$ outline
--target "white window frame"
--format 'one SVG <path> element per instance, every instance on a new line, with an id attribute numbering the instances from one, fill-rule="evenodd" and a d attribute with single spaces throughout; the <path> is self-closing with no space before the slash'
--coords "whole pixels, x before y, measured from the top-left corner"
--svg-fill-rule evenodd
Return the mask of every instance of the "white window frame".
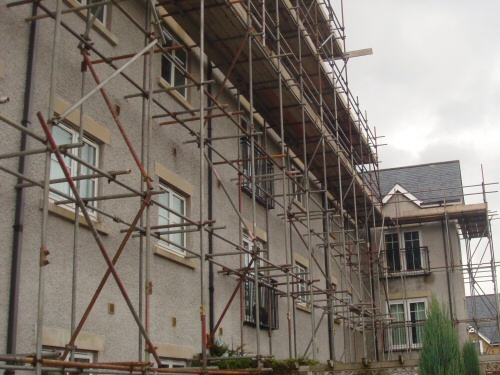
<path id="1" fill-rule="evenodd" d="M 107 9 L 108 5 L 106 4 L 107 5 L 103 5 L 102 10 L 99 15 L 100 16 L 96 17 L 96 21 L 102 24 L 102 25 L 106 26 L 107 14 Z M 75 0 L 83 6 L 86 5 L 94 3 L 92 0 Z M 92 17 L 94 13 L 93 12 L 97 10 L 97 6 L 96 8 L 86 9 L 91 12 L 91 17 Z M 101 0 L 97 0 L 94 2 L 98 2 Z M 102 16 L 102 20 L 100 19 Z"/>
<path id="2" fill-rule="evenodd" d="M 393 336 L 392 338 L 393 329 L 402 329 L 400 328 L 391 328 L 388 337 L 389 343 L 389 347 L 394 350 L 418 349 L 422 348 L 422 342 L 414 344 L 413 341 L 413 333 L 410 328 L 405 325 L 409 324 L 413 324 L 411 321 L 411 312 L 410 305 L 416 303 L 424 303 L 425 319 L 427 319 L 427 314 L 428 302 L 427 298 L 413 298 L 415 299 L 399 300 L 393 300 L 389 301 L 388 312 L 390 316 L 390 310 L 391 306 L 396 305 L 403 305 L 404 315 L 404 325 L 405 323 L 404 329 L 406 341 L 403 345 L 397 345 L 393 344 Z M 419 329 L 423 330 L 423 326 Z"/>
<path id="3" fill-rule="evenodd" d="M 187 197 L 173 189 L 165 183 L 160 182 L 160 189 L 166 192 L 168 192 L 169 196 L 168 207 L 171 208 L 172 207 L 173 197 L 175 197 L 182 201 L 183 203 L 184 212 L 180 212 L 178 213 L 186 217 L 187 203 Z M 158 241 L 158 246 L 161 248 L 181 256 L 184 257 L 186 256 L 186 251 L 172 244 L 168 243 L 164 241 L 160 238 Z M 169 215 L 175 215 L 162 207 L 158 206 L 158 221 L 160 221 L 160 217 L 165 218 L 170 224 L 172 219 Z M 183 226 L 176 227 L 167 229 L 159 229 L 159 231 L 181 231 L 186 228 Z M 186 247 L 186 242 L 187 238 L 186 233 L 180 233 L 182 240 L 182 244 L 178 244 L 179 246 Z M 167 233 L 160 236 L 172 242 L 171 235 Z M 184 219 L 180 218 L 180 222 L 183 223 Z"/>
<path id="4" fill-rule="evenodd" d="M 475 347 L 479 349 L 479 355 L 483 355 L 485 354 L 484 350 L 483 341 L 481 338 L 476 339 L 478 340 L 473 340 Z M 478 344 L 480 345 L 477 345 Z"/>
<path id="5" fill-rule="evenodd" d="M 388 266 L 387 253 L 386 235 L 396 235 L 398 239 L 398 254 L 399 256 L 401 269 L 393 271 L 387 271 L 392 274 L 397 275 L 402 273 L 411 272 L 417 272 L 421 270 L 417 269 L 408 269 L 406 250 L 405 241 L 405 237 L 404 239 L 406 233 L 418 233 L 419 248 L 422 271 L 424 270 L 424 256 L 422 253 L 422 249 L 424 246 L 422 242 L 422 233 L 418 228 L 413 230 L 405 230 L 400 233 L 392 231 L 386 232 L 384 235 L 384 243 L 385 261 Z"/>
<path id="6" fill-rule="evenodd" d="M 254 251 L 254 243 L 247 234 L 243 234 L 243 244 L 244 248 L 252 252 Z M 245 253 L 244 258 L 244 266 L 247 267 L 250 262 L 251 257 L 252 257 L 249 253 Z M 261 250 L 263 249 L 263 243 L 257 239 L 256 243 L 258 248 Z M 256 262 L 260 267 L 261 264 L 260 259 L 257 258 L 252 265 L 251 270 L 253 270 L 253 266 L 254 266 Z"/>
<path id="7" fill-rule="evenodd" d="M 295 271 L 298 277 L 305 280 L 297 283 L 297 291 L 299 292 L 297 301 L 297 305 L 308 306 L 310 302 L 309 286 L 307 282 L 308 278 L 308 268 L 299 262 L 295 261 Z"/>
<path id="8" fill-rule="evenodd" d="M 176 86 L 175 80 L 176 76 L 176 73 L 180 74 L 184 76 L 184 80 L 183 85 L 187 85 L 187 78 L 181 70 L 170 60 L 166 56 L 162 55 L 161 60 L 161 77 L 169 86 L 174 87 Z M 189 65 L 189 58 L 188 54 L 186 50 L 182 49 L 183 50 L 172 50 L 167 53 L 172 56 L 175 61 L 182 65 L 187 72 Z M 171 31 L 164 25 L 162 25 L 162 33 L 167 39 L 172 41 L 172 45 L 178 45 L 180 44 L 172 31 Z M 169 72 L 168 73 L 169 77 L 165 77 L 163 73 L 163 64 L 167 63 L 164 59 L 168 60 L 168 64 L 170 64 Z M 187 87 L 182 88 L 174 90 L 181 95 L 185 99 L 187 99 Z M 185 55 L 185 62 L 181 61 L 183 60 L 176 55 L 182 53 Z"/>
<path id="9" fill-rule="evenodd" d="M 74 356 L 74 362 L 90 363 L 94 363 L 94 353 L 90 351 L 75 351 Z M 60 356 L 63 354 L 63 350 L 59 348 L 47 347 L 44 346 L 43 349 L 45 351 L 49 351 L 58 352 Z M 62 375 L 67 373 L 61 371 L 42 371 L 42 374 L 47 375 L 51 375 L 60 374 Z M 71 356 L 71 352 L 67 356 L 67 360 L 69 361 Z M 88 375 L 92 375 L 92 373 L 88 373 Z"/>
<path id="10" fill-rule="evenodd" d="M 269 178 L 274 174 L 274 164 L 265 157 L 264 149 L 260 144 L 259 137 L 254 138 L 254 159 L 253 168 L 256 178 L 255 187 L 252 184 L 252 165 L 251 142 L 247 136 L 240 137 L 240 146 L 241 158 L 244 159 L 241 164 L 243 176 L 241 187 L 244 192 L 252 197 L 252 192 L 255 188 L 255 194 L 256 202 L 262 206 L 272 209 L 274 208 L 274 202 L 272 198 L 274 191 L 274 180 Z M 245 118 L 241 117 L 240 121 L 243 128 L 248 130 L 249 121 Z M 265 175 L 266 178 L 262 179 Z"/>
<path id="11" fill-rule="evenodd" d="M 187 366 L 187 362 L 183 360 L 177 360 L 168 358 L 164 358 L 162 357 L 160 358 L 162 367 L 167 368 L 173 369 L 174 368 L 186 368 Z"/>
<path id="12" fill-rule="evenodd" d="M 405 271 L 412 271 L 410 272 L 418 271 L 418 269 L 408 269 L 407 258 L 406 246 L 405 241 L 405 234 L 408 233 L 412 233 L 416 232 L 418 235 L 418 243 L 419 245 L 418 250 L 420 255 L 420 259 L 421 267 L 422 267 L 423 258 L 422 251 L 422 240 L 421 231 L 417 229 L 418 230 L 407 230 L 402 232 L 401 235 L 401 239 L 400 246 L 403 245 L 402 249 L 404 249 L 404 255 L 402 265 Z"/>
<path id="13" fill-rule="evenodd" d="M 99 167 L 100 153 L 100 145 L 85 136 L 83 138 L 83 142 L 94 149 L 95 149 L 95 162 L 94 167 Z M 73 128 L 65 124 L 59 124 L 56 126 L 67 132 L 71 135 L 71 143 L 75 144 L 78 142 L 79 132 Z M 96 197 L 99 195 L 98 191 L 99 187 L 98 178 L 96 178 L 80 180 L 80 190 L 82 185 L 82 184 L 91 181 L 94 185 L 94 193 L 91 197 Z M 71 158 L 70 157 L 67 166 L 69 169 L 72 177 L 76 177 L 77 174 L 78 162 Z M 91 208 L 97 205 L 97 201 L 90 201 L 88 204 L 88 212 L 91 217 L 95 219 L 97 217 L 97 213 Z M 55 202 L 67 199 L 54 192 L 50 192 L 49 197 L 50 201 Z M 52 163 L 57 163 L 59 166 L 55 153 L 52 153 L 51 158 L 51 171 L 50 180 L 54 179 L 57 177 L 52 175 L 54 169 Z M 75 213 L 75 204 L 69 204 L 61 205 L 61 206 Z M 68 153 L 77 156 L 79 148 L 78 147 L 74 147 L 67 150 Z M 62 184 L 70 185 L 68 182 L 62 182 L 51 186 L 52 188 L 56 188 L 55 185 Z M 73 198 L 73 193 L 69 188 L 69 195 Z M 89 170 L 90 175 L 96 172 Z M 80 168 L 84 168 L 83 164 Z M 83 198 L 90 198 L 88 197 L 82 197 Z"/>
<path id="14" fill-rule="evenodd" d="M 295 164 L 291 163 L 290 166 L 290 172 L 296 172 L 292 174 L 293 178 L 291 181 L 292 185 L 292 191 L 293 199 L 297 201 L 299 204 L 303 205 L 303 203 L 304 191 L 302 191 L 298 184 L 302 184 L 302 180 L 304 179 L 296 176 L 302 174 L 302 171 Z"/>

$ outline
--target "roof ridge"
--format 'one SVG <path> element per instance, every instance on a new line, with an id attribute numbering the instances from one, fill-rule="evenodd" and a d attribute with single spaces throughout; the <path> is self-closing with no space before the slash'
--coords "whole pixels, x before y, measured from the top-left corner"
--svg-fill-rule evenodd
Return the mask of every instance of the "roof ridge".
<path id="1" fill-rule="evenodd" d="M 395 167 L 382 169 L 379 169 L 379 172 L 391 170 L 397 170 L 410 168 L 421 167 L 436 165 L 442 164 L 446 164 L 459 163 L 460 165 L 460 160 L 448 160 L 450 161 L 433 162 L 420 164 L 403 166 L 399 167 Z"/>

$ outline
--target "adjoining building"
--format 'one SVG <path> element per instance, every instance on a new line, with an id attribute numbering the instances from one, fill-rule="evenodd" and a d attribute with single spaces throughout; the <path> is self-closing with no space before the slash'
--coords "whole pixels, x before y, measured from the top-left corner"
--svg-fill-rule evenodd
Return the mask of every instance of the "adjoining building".
<path id="1" fill-rule="evenodd" d="M 478 353 L 481 355 L 494 354 L 500 354 L 500 336 L 498 324 L 499 315 L 497 306 L 499 295 L 490 294 L 488 295 L 475 295 L 466 297 L 467 309 L 467 315 L 470 321 L 469 326 L 469 339 L 477 344 Z"/>
<path id="2" fill-rule="evenodd" d="M 486 203 L 466 204 L 465 200 L 459 160 L 379 170 L 381 194 L 383 198 L 384 227 L 372 231 L 377 234 L 379 241 L 374 248 L 379 260 L 377 274 L 380 285 L 379 304 L 388 318 L 381 333 L 383 348 L 389 359 L 397 359 L 400 354 L 408 358 L 417 358 L 422 345 L 422 331 L 425 320 L 427 304 L 432 295 L 436 296 L 450 314 L 462 343 L 468 338 L 468 328 L 465 298 L 464 276 L 468 276 L 462 259 L 468 259 L 460 242 L 468 244 L 472 238 L 489 237 L 489 227 Z"/>

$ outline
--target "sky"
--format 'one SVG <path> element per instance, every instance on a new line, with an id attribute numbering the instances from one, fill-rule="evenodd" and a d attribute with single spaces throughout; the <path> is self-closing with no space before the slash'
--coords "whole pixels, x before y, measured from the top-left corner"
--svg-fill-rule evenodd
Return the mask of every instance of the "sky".
<path id="1" fill-rule="evenodd" d="M 500 179 L 500 44 L 500 0 L 344 0 L 344 16 L 347 51 L 369 48 L 373 48 L 373 55 L 354 58 L 347 62 L 349 86 L 355 96 L 359 97 L 361 109 L 367 112 L 370 127 L 376 129 L 380 144 L 388 144 L 379 148 L 379 168 L 385 168 L 452 160 L 460 160 L 464 186 L 482 184 L 481 168 L 482 164 L 486 183 L 498 183 Z M 493 220 L 493 242 L 499 244 L 495 259 L 500 262 L 500 220 Z M 500 193 L 492 193 L 487 195 L 490 211 L 500 211 Z M 482 195 L 466 195 L 466 203 L 482 202 Z M 465 194 L 480 193 L 481 187 L 465 188 Z M 336 11 L 340 10 L 340 0 L 330 0 Z M 499 185 L 488 185 L 487 191 L 499 191 Z"/>

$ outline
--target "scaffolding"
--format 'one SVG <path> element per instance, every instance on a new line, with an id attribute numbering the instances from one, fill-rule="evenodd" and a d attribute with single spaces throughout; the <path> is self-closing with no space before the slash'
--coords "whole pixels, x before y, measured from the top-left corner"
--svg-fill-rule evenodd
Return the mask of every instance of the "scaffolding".
<path id="1" fill-rule="evenodd" d="M 376 236 L 370 239 L 371 229 L 384 226 L 378 176 L 377 135 L 369 128 L 367 117 L 349 89 L 342 3 L 339 14 L 329 2 L 276 0 L 147 1 L 117 0 L 85 1 L 68 8 L 62 0 L 21 0 L 8 3 L 5 13 L 31 7 L 30 26 L 30 53 L 36 49 L 42 25 L 52 24 L 52 44 L 44 40 L 44 47 L 51 57 L 50 76 L 44 82 L 49 104 L 42 110 L 28 98 L 22 123 L 0 113 L 0 120 L 20 133 L 21 150 L 0 155 L 0 160 L 19 160 L 19 168 L 1 164 L 0 170 L 16 178 L 16 202 L 23 202 L 27 189 L 41 188 L 45 204 L 53 193 L 65 198 L 56 205 L 74 203 L 73 267 L 71 319 L 71 337 L 59 360 L 47 359 L 42 347 L 46 278 L 50 257 L 46 238 L 53 235 L 48 226 L 49 204 L 42 205 L 35 356 L 16 354 L 15 339 L 10 341 L 0 367 L 10 370 L 31 370 L 40 375 L 44 369 L 63 368 L 69 372 L 116 373 L 247 373 L 264 371 L 263 361 L 273 354 L 273 311 L 261 317 L 262 298 L 286 300 L 288 357 L 317 356 L 317 336 L 325 318 L 327 322 L 328 358 L 351 363 L 378 354 L 378 332 L 388 320 L 375 299 L 381 292 L 380 277 L 373 270 L 382 263 L 370 247 L 382 240 Z M 199 263 L 200 343 L 200 368 L 164 369 L 151 335 L 150 305 L 154 299 L 152 266 L 153 244 L 157 239 L 177 247 Z M 83 364 L 75 361 L 75 343 L 100 294 L 112 276 L 139 330 L 138 356 L 125 362 Z M 155 164 L 152 147 L 158 127 L 162 132 L 182 134 L 184 147 L 198 148 L 198 203 L 192 201 L 197 217 L 184 216 L 159 200 L 163 192 L 153 179 Z M 51 128 L 78 112 L 83 125 L 87 106 L 100 93 L 109 112 L 101 115 L 116 125 L 128 154 L 118 169 L 109 172 L 86 162 L 83 157 L 83 126 L 79 128 L 77 143 L 59 145 L 54 138 Z M 240 299 L 240 349 L 250 341 L 245 335 L 245 290 L 264 288 L 268 293 L 253 292 L 254 353 L 244 356 L 257 361 L 258 369 L 239 371 L 212 369 L 206 352 L 214 347 L 216 334 L 231 305 Z M 89 228 L 108 268 L 81 318 L 76 316 L 76 273 L 81 224 Z M 139 37 L 120 49 L 122 54 L 93 39 L 101 40 L 99 19 L 107 7 L 111 7 Z M 139 237 L 138 296 L 131 297 L 115 266 L 131 238 Z M 54 112 L 59 73 L 70 66 L 81 83 L 79 96 L 61 113 Z M 122 239 L 115 252 L 107 246 L 93 220 L 94 213 L 120 224 Z M 212 289 L 216 273 L 237 278 L 218 317 L 215 312 Z M 299 304 L 311 311 L 308 344 L 303 352 L 297 346 L 296 312 Z M 155 67 L 158 59 L 165 60 L 185 79 L 157 89 Z M 214 214 L 216 188 L 237 220 L 238 233 L 227 233 L 223 218 Z M 109 182 L 108 195 L 81 197 L 80 183 L 94 179 Z M 141 123 L 139 145 L 128 133 L 138 131 L 120 116 L 126 105 L 132 107 Z M 174 91 L 187 89 L 195 93 L 192 107 L 176 111 Z M 151 212 L 158 207 L 180 218 L 179 222 L 154 226 Z M 307 249 L 308 272 L 299 272 L 294 264 L 293 250 L 298 246 Z M 115 80 L 124 80 L 135 91 L 121 95 L 126 104 L 116 104 L 109 92 L 116 98 Z M 260 243 L 258 232 L 263 226 L 266 236 L 280 236 L 281 248 L 274 249 Z M 200 64 L 189 69 L 175 55 L 175 50 L 188 52 Z M 25 164 L 35 158 L 44 162 L 44 177 L 28 171 Z M 189 246 L 172 241 L 170 235 L 190 233 L 199 238 Z M 183 33 L 182 42 L 169 44 L 162 25 Z M 281 221 L 282 234 L 272 233 L 269 224 L 270 208 Z M 344 337 L 343 348 L 335 348 L 334 325 L 338 320 Z M 489 226 L 482 232 L 488 235 L 492 274 L 496 267 Z M 15 236 L 22 236 L 23 212 L 16 212 Z M 51 180 L 50 168 L 59 164 L 64 177 Z M 106 210 L 95 202 L 120 200 L 120 204 Z M 62 40 L 72 39 L 75 49 L 72 54 L 62 48 Z M 267 319 L 268 344 L 263 341 L 261 319 Z M 64 195 L 54 185 L 66 181 L 71 191 Z M 28 83 L 37 69 L 34 62 L 28 61 Z M 85 23 L 68 20 L 74 13 L 85 16 Z M 129 68 L 136 62 L 142 62 L 141 75 Z M 141 17 L 136 17 L 129 4 L 142 7 Z M 472 280 L 477 280 L 472 262 L 466 265 Z M 11 293 L 11 313 L 17 315 L 17 306 Z M 77 166 L 76 176 L 68 169 L 68 161 Z M 269 255 L 280 252 L 279 263 Z M 119 210 L 127 206 L 128 219 Z M 38 117 L 31 125 L 32 112 Z"/>

